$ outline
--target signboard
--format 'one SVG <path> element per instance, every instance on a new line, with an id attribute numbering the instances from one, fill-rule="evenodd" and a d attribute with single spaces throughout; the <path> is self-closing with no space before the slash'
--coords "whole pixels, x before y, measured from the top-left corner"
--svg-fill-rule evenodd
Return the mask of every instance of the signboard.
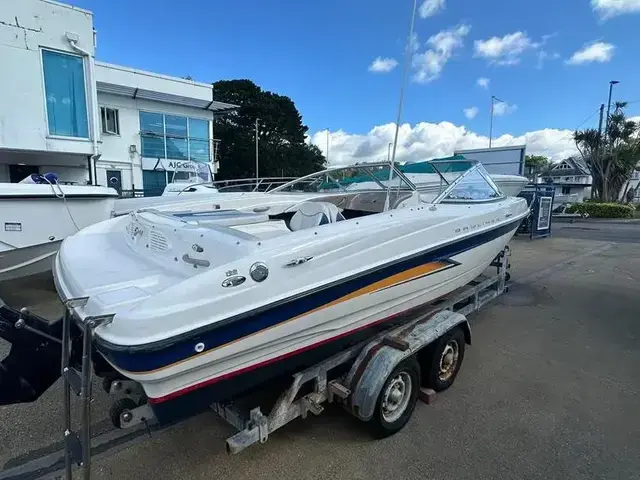
<path id="1" fill-rule="evenodd" d="M 552 209 L 553 197 L 540 197 L 539 200 L 538 219 L 537 226 L 537 230 L 544 230 L 549 229 L 551 218 Z"/>
<path id="2" fill-rule="evenodd" d="M 147 158 L 142 158 L 142 170 L 175 171 L 196 172 L 196 165 L 194 162 L 186 160 L 155 159 Z"/>

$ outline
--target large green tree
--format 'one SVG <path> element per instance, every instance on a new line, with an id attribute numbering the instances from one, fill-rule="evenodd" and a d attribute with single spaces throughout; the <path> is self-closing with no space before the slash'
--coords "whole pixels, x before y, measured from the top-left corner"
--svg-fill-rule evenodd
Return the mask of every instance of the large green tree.
<path id="1" fill-rule="evenodd" d="M 623 112 L 628 103 L 624 102 L 616 102 L 614 112 L 609 116 L 608 126 L 602 136 L 597 129 L 589 129 L 574 132 L 574 138 L 577 148 L 590 169 L 593 178 L 592 187 L 593 191 L 592 196 L 599 201 L 614 202 L 618 201 L 622 188 L 627 185 L 640 159 L 640 141 L 638 137 L 640 126 L 636 122 L 628 120 Z"/>
<path id="2" fill-rule="evenodd" d="M 550 161 L 547 157 L 540 155 L 525 155 L 525 167 L 527 174 L 531 176 L 537 174 L 539 174 L 547 170 L 550 165 Z"/>
<path id="3" fill-rule="evenodd" d="M 326 160 L 318 147 L 305 143 L 305 136 L 309 128 L 302 123 L 302 118 L 294 103 L 289 97 L 263 90 L 250 80 L 225 80 L 214 83 L 214 95 L 216 100 L 237 105 L 241 107 L 236 111 L 217 118 L 214 127 L 214 137 L 221 140 L 220 149 L 220 168 L 216 178 L 223 179 L 252 178 L 256 176 L 255 147 L 255 123 L 258 118 L 259 177 L 280 176 L 301 176 L 323 169 Z"/>

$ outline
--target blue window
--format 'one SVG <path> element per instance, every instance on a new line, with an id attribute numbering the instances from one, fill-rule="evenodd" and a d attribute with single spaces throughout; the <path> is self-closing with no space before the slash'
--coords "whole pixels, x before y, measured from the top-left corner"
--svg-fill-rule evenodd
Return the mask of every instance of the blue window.
<path id="1" fill-rule="evenodd" d="M 189 155 L 190 159 L 196 162 L 210 162 L 210 155 L 209 128 L 209 122 L 205 120 L 194 119 L 190 118 L 189 121 Z"/>
<path id="2" fill-rule="evenodd" d="M 84 65 L 82 57 L 42 49 L 42 54 L 48 125 L 49 134 L 63 136 L 83 138 L 89 138 L 88 119 L 85 86 Z"/>
<path id="3" fill-rule="evenodd" d="M 156 158 L 166 158 L 165 145 L 164 122 L 164 118 L 162 114 L 151 113 L 147 112 L 140 112 L 141 138 L 141 148 L 143 157 Z"/>
<path id="4" fill-rule="evenodd" d="M 140 116 L 142 152 L 142 157 L 181 160 L 191 160 L 201 163 L 210 163 L 209 121 L 178 116 L 146 112 L 140 112 Z"/>
<path id="5" fill-rule="evenodd" d="M 166 115 L 165 118 L 167 145 L 167 158 L 169 159 L 188 160 L 188 141 L 187 118 L 185 117 Z"/>

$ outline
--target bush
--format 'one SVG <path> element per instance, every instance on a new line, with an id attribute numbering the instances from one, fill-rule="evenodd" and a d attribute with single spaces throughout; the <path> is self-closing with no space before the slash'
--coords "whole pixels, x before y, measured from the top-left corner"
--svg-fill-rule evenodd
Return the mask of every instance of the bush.
<path id="1" fill-rule="evenodd" d="M 592 218 L 633 218 L 635 209 L 633 206 L 614 203 L 598 203 L 591 201 L 584 203 L 577 203 L 570 206 L 567 210 L 568 213 L 575 213 L 586 214 Z"/>

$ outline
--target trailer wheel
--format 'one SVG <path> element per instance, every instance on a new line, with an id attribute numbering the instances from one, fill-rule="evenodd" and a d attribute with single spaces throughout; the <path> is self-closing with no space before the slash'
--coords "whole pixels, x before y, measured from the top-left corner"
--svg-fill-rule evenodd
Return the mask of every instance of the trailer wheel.
<path id="1" fill-rule="evenodd" d="M 121 417 L 121 414 L 127 411 L 135 409 L 138 406 L 135 401 L 129 398 L 121 398 L 114 402 L 110 408 L 109 412 L 109 416 L 114 427 L 119 429 L 123 428 Z"/>
<path id="2" fill-rule="evenodd" d="M 460 369 L 464 357 L 465 345 L 465 337 L 462 329 L 458 327 L 450 331 L 438 339 L 429 350 L 431 354 L 428 364 L 428 368 L 425 373 L 424 382 L 427 386 L 438 392 L 443 391 L 450 387 L 453 383 Z"/>
<path id="3" fill-rule="evenodd" d="M 373 417 L 368 421 L 374 437 L 383 438 L 392 435 L 402 429 L 409 419 L 415 407 L 419 391 L 420 367 L 414 356 L 406 359 L 398 365 L 388 377 L 378 397 Z"/>

